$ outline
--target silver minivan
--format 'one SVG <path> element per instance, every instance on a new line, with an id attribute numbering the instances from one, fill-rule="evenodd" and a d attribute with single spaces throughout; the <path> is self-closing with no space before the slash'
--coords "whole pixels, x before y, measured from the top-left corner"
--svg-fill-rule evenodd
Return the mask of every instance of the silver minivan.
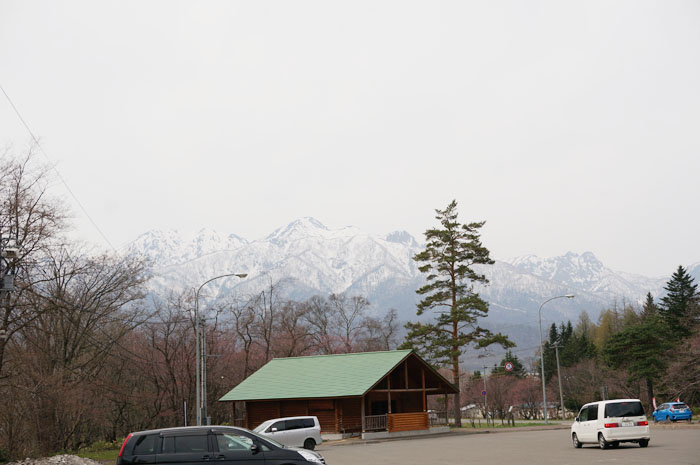
<path id="1" fill-rule="evenodd" d="M 650 431 L 641 401 L 637 399 L 615 399 L 590 403 L 583 406 L 571 427 L 571 438 L 575 448 L 580 448 L 585 443 L 597 444 L 602 450 L 611 447 L 618 447 L 620 443 L 625 442 L 638 443 L 640 447 L 647 447 L 650 439 Z"/>
<path id="2" fill-rule="evenodd" d="M 267 420 L 254 429 L 257 434 L 270 438 L 286 446 L 295 447 L 302 447 L 309 450 L 313 450 L 315 446 L 322 443 L 320 424 L 316 416 L 300 416 L 298 417 L 290 417 Z"/>

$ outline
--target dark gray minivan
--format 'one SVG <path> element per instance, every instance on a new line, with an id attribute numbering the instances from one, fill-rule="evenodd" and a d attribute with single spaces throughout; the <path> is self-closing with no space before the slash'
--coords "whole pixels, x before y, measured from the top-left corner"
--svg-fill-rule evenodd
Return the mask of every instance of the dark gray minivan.
<path id="1" fill-rule="evenodd" d="M 286 447 L 268 438 L 263 438 L 244 428 L 221 426 L 195 426 L 189 427 L 172 428 L 135 432 L 128 435 L 121 448 L 116 465 L 271 465 L 296 465 L 325 464 L 324 458 L 315 451 Z"/>

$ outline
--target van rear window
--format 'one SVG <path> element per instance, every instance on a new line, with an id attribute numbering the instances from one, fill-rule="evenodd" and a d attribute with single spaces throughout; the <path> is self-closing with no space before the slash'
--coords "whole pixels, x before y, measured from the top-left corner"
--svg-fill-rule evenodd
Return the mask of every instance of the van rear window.
<path id="1" fill-rule="evenodd" d="M 609 403 L 605 405 L 605 418 L 618 417 L 629 417 L 644 416 L 644 411 L 641 402 L 620 402 L 616 403 Z"/>

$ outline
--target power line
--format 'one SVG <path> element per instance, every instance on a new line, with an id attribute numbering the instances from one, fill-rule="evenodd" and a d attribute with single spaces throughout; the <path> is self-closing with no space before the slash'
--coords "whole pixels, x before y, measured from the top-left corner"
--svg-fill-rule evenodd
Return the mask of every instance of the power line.
<path id="1" fill-rule="evenodd" d="M 30 135 L 36 145 L 47 160 L 61 182 L 82 211 L 94 227 L 113 251 L 116 252 L 115 248 L 90 215 L 69 186 L 51 160 L 41 145 L 38 139 L 34 134 L 5 90 L 1 84 L 0 88 L 14 111 Z"/>

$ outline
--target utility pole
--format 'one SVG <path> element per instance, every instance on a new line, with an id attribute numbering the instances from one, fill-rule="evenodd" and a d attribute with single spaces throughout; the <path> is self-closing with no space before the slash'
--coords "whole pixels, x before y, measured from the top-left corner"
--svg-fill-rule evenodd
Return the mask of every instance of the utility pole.
<path id="1" fill-rule="evenodd" d="M 199 311 L 199 295 L 202 288 L 207 284 L 218 279 L 231 276 L 235 276 L 242 279 L 248 276 L 246 273 L 228 273 L 209 279 L 199 286 L 195 292 L 195 300 L 194 317 L 195 321 L 196 357 L 196 421 L 198 426 L 207 421 L 206 402 L 206 335 L 203 327 L 204 323 L 204 317 L 200 318 Z M 200 324 L 202 328 L 200 331 Z"/>
<path id="2" fill-rule="evenodd" d="M 489 423 L 488 406 L 488 398 L 487 383 L 486 376 L 487 372 L 487 368 L 488 367 L 484 366 L 483 378 L 484 384 L 484 390 L 485 396 L 484 394 L 485 404 L 485 417 L 486 415 L 487 427 Z"/>
<path id="3" fill-rule="evenodd" d="M 560 364 L 559 360 L 558 349 L 563 346 L 558 345 L 554 345 L 556 355 L 557 367 L 558 382 L 559 386 L 560 399 L 560 403 L 562 411 L 562 420 L 565 416 L 565 410 L 563 396 L 561 377 L 560 370 Z"/>

